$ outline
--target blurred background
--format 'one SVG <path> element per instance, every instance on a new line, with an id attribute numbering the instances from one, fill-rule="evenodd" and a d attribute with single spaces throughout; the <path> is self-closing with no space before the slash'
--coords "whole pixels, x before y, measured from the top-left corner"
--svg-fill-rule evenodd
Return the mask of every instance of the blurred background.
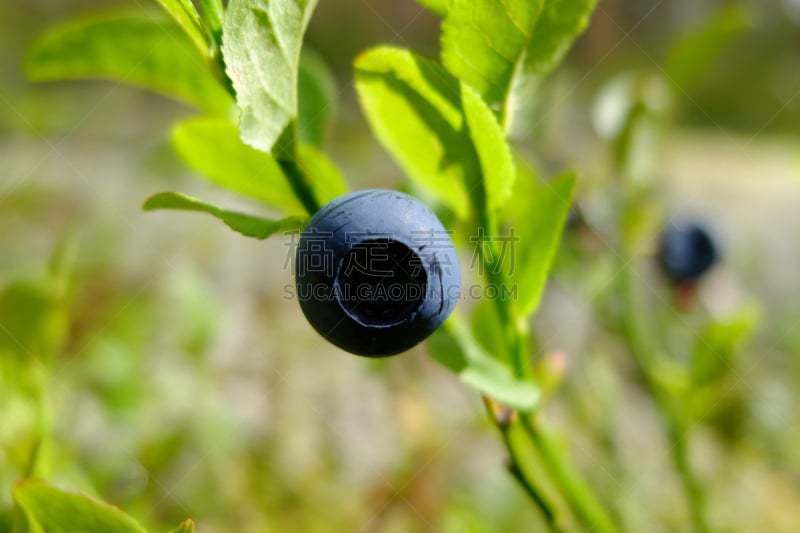
<path id="1" fill-rule="evenodd" d="M 202 531 L 410 531 L 481 532 L 537 530 L 541 518 L 504 469 L 505 451 L 483 411 L 479 397 L 427 357 L 424 347 L 382 362 L 361 359 L 334 349 L 313 332 L 284 290 L 292 284 L 286 243 L 277 237 L 264 242 L 243 238 L 208 216 L 168 212 L 142 213 L 141 202 L 156 191 L 179 190 L 232 207 L 255 208 L 190 176 L 170 147 L 169 126 L 194 110 L 146 92 L 107 82 L 26 84 L 21 69 L 26 48 L 45 27 L 80 13 L 111 7 L 101 0 L 5 0 L 0 5 L 0 320 L 7 335 L 0 338 L 0 435 L 0 516 L 8 517 L 12 482 L 21 476 L 40 425 L 54 427 L 39 453 L 48 480 L 101 495 L 160 532 L 191 516 Z M 692 434 L 692 461 L 707 491 L 711 524 L 720 531 L 799 531 L 800 525 L 800 154 L 800 1 L 601 0 L 590 27 L 532 105 L 522 108 L 515 124 L 515 143 L 544 176 L 572 167 L 580 172 L 578 199 L 583 220 L 569 229 L 535 327 L 539 352 L 565 354 L 565 378 L 543 413 L 603 499 L 630 531 L 686 531 L 688 513 L 656 414 L 613 326 L 615 244 L 606 231 L 618 210 L 614 191 L 624 186 L 645 193 L 647 210 L 639 224 L 640 272 L 669 342 L 684 343 L 700 316 L 725 316 L 747 307 L 759 319 L 709 403 L 709 415 Z M 353 188 L 401 186 L 404 177 L 371 135 L 354 97 L 351 63 L 360 50 L 387 41 L 436 57 L 440 21 L 412 0 L 320 0 L 307 40 L 335 70 L 340 96 L 327 147 Z M 695 311 L 683 312 L 662 304 L 672 298 L 652 258 L 659 226 L 674 217 L 701 221 L 718 237 L 725 258 L 700 285 Z M 650 116 L 631 162 L 620 169 L 611 139 L 634 102 Z M 31 346 L 55 352 L 50 371 L 22 359 Z M 114 6 L 141 7 L 154 1 L 114 1 Z M 31 392 L 42 385 L 48 392 L 43 403 Z"/>

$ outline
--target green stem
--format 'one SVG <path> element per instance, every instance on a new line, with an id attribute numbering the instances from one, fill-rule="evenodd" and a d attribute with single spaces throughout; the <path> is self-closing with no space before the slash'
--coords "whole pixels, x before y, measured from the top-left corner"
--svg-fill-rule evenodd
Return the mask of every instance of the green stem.
<path id="1" fill-rule="evenodd" d="M 706 513 L 704 492 L 690 465 L 687 437 L 689 424 L 675 407 L 672 398 L 656 377 L 655 364 L 660 356 L 649 339 L 643 320 L 642 310 L 638 306 L 634 281 L 628 264 L 620 257 L 621 292 L 623 299 L 623 326 L 625 330 L 625 337 L 630 351 L 646 386 L 656 404 L 663 425 L 670 441 L 672 458 L 682 483 L 692 519 L 694 530 L 701 533 L 710 531 Z"/>
<path id="2" fill-rule="evenodd" d="M 293 191 L 304 207 L 310 216 L 315 214 L 321 207 L 315 198 L 307 176 L 295 159 L 278 159 L 278 163 L 285 175 Z"/>
<path id="3" fill-rule="evenodd" d="M 519 325 L 512 315 L 509 302 L 498 298 L 494 300 L 494 304 L 498 318 L 503 327 L 503 345 L 507 347 L 507 352 L 515 377 L 522 378 L 530 374 L 530 367 L 526 347 L 527 333 L 525 329 Z M 493 217 L 483 211 L 479 222 L 480 236 L 478 248 L 483 266 L 486 282 L 496 288 L 498 294 L 504 294 L 499 289 L 505 285 L 506 281 L 502 271 L 497 250 L 492 238 L 497 235 L 497 224 Z"/>
<path id="4" fill-rule="evenodd" d="M 560 446 L 538 424 L 533 414 L 521 415 L 522 423 L 534 445 L 542 456 L 554 480 L 580 520 L 592 531 L 600 533 L 611 533 L 616 532 L 617 528 L 603 506 L 597 499 L 594 493 L 576 469 L 567 458 Z"/>
<path id="5" fill-rule="evenodd" d="M 200 0 L 198 1 L 203 17 L 203 22 L 219 48 L 222 44 L 222 31 L 224 16 L 224 8 L 221 0 Z"/>
<path id="6" fill-rule="evenodd" d="M 208 66 L 212 74 L 233 99 L 235 100 L 236 96 L 236 92 L 232 81 L 226 71 L 226 66 L 220 48 L 215 46 L 211 53 L 211 55 L 207 61 L 208 62 Z"/>
<path id="7" fill-rule="evenodd" d="M 484 397 L 484 403 L 488 415 L 494 422 L 501 435 L 509 457 L 508 471 L 541 512 L 551 531 L 558 533 L 568 531 L 561 523 L 555 504 L 541 487 L 541 481 L 531 476 L 529 469 L 525 468 L 522 454 L 512 438 L 511 433 L 513 426 L 518 426 L 518 422 L 507 420 L 499 420 L 492 408 L 492 402 Z"/>
<path id="8" fill-rule="evenodd" d="M 688 436 L 680 425 L 670 424 L 669 433 L 672 443 L 672 456 L 677 468 L 682 484 L 687 495 L 694 528 L 697 533 L 706 533 L 711 530 L 707 520 L 705 493 L 702 486 L 695 475 L 689 461 Z"/>
<path id="9" fill-rule="evenodd" d="M 309 215 L 314 215 L 321 207 L 316 198 L 309 177 L 299 163 L 298 148 L 298 134 L 296 120 L 288 125 L 275 144 L 273 151 L 275 157 L 294 193 Z"/>
<path id="10" fill-rule="evenodd" d="M 549 504 L 537 490 L 518 465 L 515 458 L 511 456 L 510 464 L 508 466 L 509 473 L 518 483 L 523 489 L 531 500 L 538 506 L 544 517 L 551 531 L 558 532 L 566 531 L 559 523 L 554 512 L 551 508 Z M 511 448 L 507 448 L 510 452 Z"/>
<path id="11" fill-rule="evenodd" d="M 519 413 L 523 427 L 528 437 L 528 444 L 541 458 L 558 488 L 567 500 L 581 521 L 593 531 L 601 533 L 612 533 L 618 531 L 603 507 L 596 498 L 590 487 L 586 484 L 575 469 L 552 441 L 534 422 L 531 414 Z M 530 374 L 527 345 L 528 338 L 527 325 L 515 320 L 508 301 L 497 299 L 495 303 L 499 320 L 504 326 L 504 345 L 516 376 L 522 378 Z M 551 505 L 520 465 L 518 452 L 508 433 L 510 425 L 501 423 L 494 419 L 500 429 L 511 460 L 511 473 L 541 510 L 554 531 L 564 531 L 563 526 L 554 512 Z M 486 237 L 496 235 L 495 221 L 485 213 L 480 218 L 481 240 L 478 244 L 485 272 L 486 281 L 499 287 L 506 281 L 494 262 L 495 252 L 492 241 L 483 241 Z M 486 255 L 487 247 L 492 257 Z"/>
<path id="12" fill-rule="evenodd" d="M 214 77 L 235 100 L 236 96 L 232 81 L 227 74 L 226 67 L 222 51 L 222 37 L 224 14 L 224 7 L 221 0 L 199 0 L 198 5 L 200 8 L 202 29 L 208 38 L 208 49 L 206 61 L 209 69 Z"/>
<path id="13" fill-rule="evenodd" d="M 622 319 L 625 339 L 645 386 L 653 399 L 670 442 L 672 457 L 679 474 L 690 510 L 694 530 L 700 533 L 709 531 L 705 506 L 704 492 L 690 465 L 687 438 L 691 423 L 685 413 L 675 401 L 674 395 L 659 377 L 659 369 L 663 359 L 654 341 L 655 335 L 649 330 L 645 311 L 638 305 L 637 294 L 631 266 L 635 255 L 631 250 L 631 245 L 625 235 L 625 226 L 632 196 L 623 192 L 615 197 L 620 201 L 617 232 L 622 244 L 622 252 L 617 254 L 617 270 L 620 274 L 620 291 L 622 299 Z M 616 170 L 628 183 L 631 179 L 632 148 L 637 125 L 647 114 L 646 107 L 641 101 L 637 101 L 627 117 L 625 127 L 613 146 Z"/>

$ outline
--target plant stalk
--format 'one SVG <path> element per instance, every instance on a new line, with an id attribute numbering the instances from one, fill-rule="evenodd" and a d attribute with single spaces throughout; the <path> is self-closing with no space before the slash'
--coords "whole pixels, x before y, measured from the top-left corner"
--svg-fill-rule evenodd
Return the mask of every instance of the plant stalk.
<path id="1" fill-rule="evenodd" d="M 618 530 L 590 488 L 552 439 L 537 424 L 532 413 L 513 413 L 507 421 L 499 420 L 492 411 L 491 406 L 486 402 L 490 416 L 500 430 L 511 461 L 509 468 L 511 473 L 541 511 L 553 531 L 562 532 L 566 530 L 548 497 L 543 495 L 536 482 L 528 477 L 529 473 L 520 465 L 519 453 L 508 434 L 512 424 L 521 424 L 530 447 L 541 459 L 554 484 L 569 504 L 576 516 L 591 530 L 600 533 L 613 533 Z M 495 303 L 499 319 L 504 326 L 504 343 L 515 374 L 519 378 L 524 378 L 530 374 L 527 345 L 527 327 L 516 322 L 507 301 L 496 299 Z M 492 247 L 492 241 L 481 240 L 478 244 L 487 283 L 500 285 L 506 281 L 493 260 L 495 251 Z M 495 234 L 496 226 L 488 215 L 481 216 L 481 239 Z M 488 246 L 491 258 L 485 253 Z"/>
<path id="2" fill-rule="evenodd" d="M 523 465 L 523 460 L 512 439 L 510 433 L 513 425 L 519 425 L 516 413 L 508 410 L 504 416 L 499 416 L 495 411 L 497 404 L 484 396 L 483 400 L 487 413 L 499 431 L 509 456 L 508 471 L 528 496 L 540 510 L 551 531 L 558 533 L 564 533 L 568 530 L 561 524 L 560 513 L 556 510 L 556 506 L 540 487 L 535 480 L 530 477 Z"/>
<path id="3" fill-rule="evenodd" d="M 307 177 L 305 173 L 295 159 L 280 159 L 276 160 L 286 177 L 293 191 L 309 215 L 314 215 L 321 207 L 315 198 Z"/>
<path id="4" fill-rule="evenodd" d="M 642 322 L 642 313 L 637 303 L 635 287 L 630 268 L 624 259 L 620 258 L 621 291 L 623 299 L 623 326 L 625 330 L 625 339 L 645 385 L 654 401 L 669 441 L 673 461 L 679 474 L 691 515 L 694 530 L 699 533 L 705 533 L 710 531 L 707 517 L 704 491 L 690 464 L 687 438 L 690 424 L 674 406 L 668 391 L 663 388 L 655 376 L 654 363 L 660 356 L 648 338 L 647 332 Z"/>
<path id="5" fill-rule="evenodd" d="M 541 428 L 534 414 L 522 414 L 520 418 L 523 426 L 530 437 L 531 441 L 543 458 L 553 478 L 579 519 L 593 532 L 602 533 L 611 533 L 616 532 L 617 528 L 603 506 L 597 499 L 593 491 L 582 477 L 561 448 L 550 435 Z"/>

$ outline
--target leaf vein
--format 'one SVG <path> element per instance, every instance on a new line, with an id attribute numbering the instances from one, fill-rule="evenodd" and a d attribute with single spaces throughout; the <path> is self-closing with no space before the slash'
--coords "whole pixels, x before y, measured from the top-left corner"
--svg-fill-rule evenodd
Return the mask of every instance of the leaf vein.
<path id="1" fill-rule="evenodd" d="M 510 58 L 505 56 L 494 44 L 486 33 L 482 29 L 479 24 L 475 20 L 475 12 L 474 10 L 470 12 L 469 21 L 470 24 L 476 31 L 481 37 L 482 40 L 486 43 L 487 47 L 503 60 L 511 64 L 515 62 L 514 58 Z"/>
<path id="2" fill-rule="evenodd" d="M 532 33 L 531 29 L 526 30 L 521 23 L 517 21 L 507 3 L 508 0 L 499 0 L 507 17 L 514 27 L 525 37 L 526 41 L 529 40 Z"/>
<path id="3" fill-rule="evenodd" d="M 259 13 L 264 15 L 268 21 L 265 27 L 269 29 L 270 36 L 276 45 L 276 47 L 280 52 L 281 57 L 288 67 L 293 67 L 293 62 L 278 35 L 277 28 L 272 14 L 268 9 L 258 6 L 254 6 L 250 8 L 256 17 L 259 18 Z"/>

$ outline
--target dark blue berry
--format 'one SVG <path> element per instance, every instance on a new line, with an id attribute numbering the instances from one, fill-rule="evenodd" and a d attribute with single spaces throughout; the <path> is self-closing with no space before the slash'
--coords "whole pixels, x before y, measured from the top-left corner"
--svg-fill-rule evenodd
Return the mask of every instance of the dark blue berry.
<path id="1" fill-rule="evenodd" d="M 302 311 L 315 330 L 336 346 L 355 354 L 373 357 L 389 356 L 405 351 L 422 341 L 440 326 L 453 310 L 459 298 L 460 278 L 458 257 L 449 234 L 431 211 L 417 200 L 406 194 L 389 190 L 364 190 L 342 196 L 330 202 L 316 213 L 300 238 L 296 259 L 296 288 Z"/>
<path id="2" fill-rule="evenodd" d="M 659 262 L 664 272 L 673 282 L 678 283 L 696 281 L 704 275 L 715 263 L 719 257 L 719 252 L 711 235 L 703 226 L 692 223 L 672 223 L 665 228 L 661 234 L 659 250 Z"/>

